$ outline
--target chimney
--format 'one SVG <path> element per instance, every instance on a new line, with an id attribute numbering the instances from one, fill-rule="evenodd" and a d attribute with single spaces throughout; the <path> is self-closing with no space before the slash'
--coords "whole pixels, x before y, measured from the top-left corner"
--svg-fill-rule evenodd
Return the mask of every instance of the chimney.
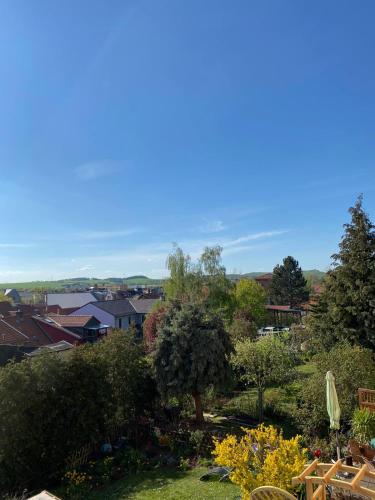
<path id="1" fill-rule="evenodd" d="M 23 314 L 21 309 L 17 309 L 16 314 L 16 322 L 19 324 L 23 319 Z"/>

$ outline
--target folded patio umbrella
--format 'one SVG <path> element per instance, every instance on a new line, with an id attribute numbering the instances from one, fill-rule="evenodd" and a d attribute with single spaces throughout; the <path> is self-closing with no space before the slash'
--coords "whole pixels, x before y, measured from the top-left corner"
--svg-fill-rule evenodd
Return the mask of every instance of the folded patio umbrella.
<path id="1" fill-rule="evenodd" d="M 339 404 L 336 390 L 335 385 L 335 379 L 331 371 L 328 371 L 326 375 L 326 387 L 327 407 L 327 411 L 330 418 L 330 428 L 337 431 L 336 433 L 337 458 L 340 459 L 340 451 L 338 435 L 338 431 L 340 427 L 340 418 L 341 412 Z"/>

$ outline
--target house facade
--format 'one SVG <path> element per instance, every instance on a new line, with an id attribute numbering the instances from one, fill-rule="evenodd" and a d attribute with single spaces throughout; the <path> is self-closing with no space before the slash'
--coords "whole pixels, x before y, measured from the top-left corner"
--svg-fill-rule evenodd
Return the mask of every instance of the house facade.
<path id="1" fill-rule="evenodd" d="M 119 300 L 99 301 L 93 302 L 85 305 L 70 314 L 72 316 L 89 315 L 94 316 L 103 324 L 107 325 L 112 328 L 127 329 L 132 323 L 139 328 L 141 327 L 146 315 L 158 299 L 133 299 L 117 299 Z"/>

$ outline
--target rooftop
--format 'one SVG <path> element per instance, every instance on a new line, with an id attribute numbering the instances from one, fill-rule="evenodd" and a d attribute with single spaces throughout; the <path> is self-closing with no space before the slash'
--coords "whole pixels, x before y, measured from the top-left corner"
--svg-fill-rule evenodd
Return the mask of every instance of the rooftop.
<path id="1" fill-rule="evenodd" d="M 89 292 L 78 292 L 74 293 L 47 293 L 47 306 L 52 306 L 56 305 L 63 309 L 74 308 L 78 308 L 83 306 L 91 302 L 97 301 L 97 299 L 93 293 Z"/>
<path id="2" fill-rule="evenodd" d="M 129 299 L 129 301 L 134 308 L 137 313 L 141 314 L 145 314 L 149 313 L 153 306 L 156 302 L 160 302 L 160 299 L 153 299 L 149 298 L 151 299 Z"/>
<path id="3" fill-rule="evenodd" d="M 70 316 L 64 315 L 50 314 L 47 316 L 57 324 L 64 327 L 84 327 L 94 318 L 99 324 L 99 321 L 92 315 L 88 315 Z"/>
<path id="4" fill-rule="evenodd" d="M 94 306 L 99 308 L 105 311 L 114 316 L 118 317 L 135 313 L 136 311 L 130 300 L 126 299 L 117 299 L 119 300 L 98 301 L 93 304 Z"/>

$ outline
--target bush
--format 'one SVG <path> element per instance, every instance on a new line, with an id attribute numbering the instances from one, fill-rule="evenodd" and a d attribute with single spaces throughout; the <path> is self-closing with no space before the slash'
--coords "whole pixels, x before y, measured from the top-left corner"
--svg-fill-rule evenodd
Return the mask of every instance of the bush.
<path id="1" fill-rule="evenodd" d="M 147 369 L 141 348 L 121 332 L 113 332 L 108 338 L 94 345 L 77 347 L 67 356 L 49 354 L 17 363 L 11 363 L 0 369 L 0 493 L 30 488 L 45 487 L 52 482 L 60 479 L 63 474 L 67 458 L 82 447 L 99 441 L 110 432 L 114 425 L 123 424 L 135 417 L 147 403 L 141 397 L 153 398 L 140 389 L 147 383 Z"/>
<path id="2" fill-rule="evenodd" d="M 233 435 L 229 435 L 221 442 L 215 440 L 215 447 L 213 454 L 218 464 L 233 469 L 230 475 L 231 481 L 241 487 L 243 499 L 250 499 L 250 492 L 254 489 L 265 484 L 279 487 L 288 490 L 292 490 L 291 479 L 302 472 L 307 458 L 306 451 L 300 445 L 301 437 L 297 436 L 288 440 L 283 438 L 282 433 L 272 426 L 266 427 L 262 424 L 255 429 L 243 429 L 245 433 L 240 439 Z"/>
<path id="3" fill-rule="evenodd" d="M 361 445 L 369 444 L 370 440 L 375 437 L 375 413 L 371 412 L 366 408 L 364 409 L 356 409 L 353 414 L 353 417 L 351 422 L 352 426 L 352 432 L 353 436 Z"/>
<path id="4" fill-rule="evenodd" d="M 331 370 L 334 374 L 341 412 L 341 426 L 344 430 L 348 430 L 353 412 L 357 405 L 357 393 L 358 387 L 373 387 L 375 383 L 375 365 L 372 350 L 352 346 L 347 343 L 339 343 L 331 351 L 318 354 L 314 358 L 317 368 L 316 373 L 306 380 L 302 387 L 295 417 L 297 424 L 306 436 L 319 437 L 327 437 L 329 432 L 329 419 L 326 407 L 326 387 L 325 376 L 327 371 Z"/>

